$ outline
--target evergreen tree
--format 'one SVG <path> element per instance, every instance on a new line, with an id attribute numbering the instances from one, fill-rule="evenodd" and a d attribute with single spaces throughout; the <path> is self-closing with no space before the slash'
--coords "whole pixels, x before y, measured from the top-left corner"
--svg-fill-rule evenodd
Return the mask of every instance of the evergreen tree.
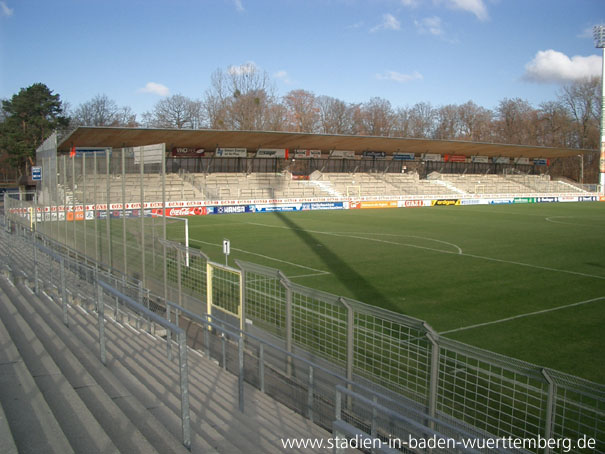
<path id="1" fill-rule="evenodd" d="M 69 120 L 64 115 L 64 109 L 59 95 L 53 93 L 45 84 L 35 83 L 29 87 L 22 89 L 9 100 L 2 100 L 3 120 L 0 124 L 0 151 L 8 156 L 10 165 L 17 169 L 20 175 L 27 175 L 29 167 L 34 163 L 36 148 L 55 130 L 67 127 Z"/>

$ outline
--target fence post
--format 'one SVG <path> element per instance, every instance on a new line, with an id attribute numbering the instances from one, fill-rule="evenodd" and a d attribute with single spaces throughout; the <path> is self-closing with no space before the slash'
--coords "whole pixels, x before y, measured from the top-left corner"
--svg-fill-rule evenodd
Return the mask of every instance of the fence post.
<path id="1" fill-rule="evenodd" d="M 39 270 L 38 259 L 38 254 L 36 240 L 36 236 L 34 232 L 33 237 L 33 243 L 32 241 L 33 248 L 34 282 L 34 292 L 37 296 L 39 293 L 39 278 L 38 274 Z"/>
<path id="2" fill-rule="evenodd" d="M 244 412 L 244 340 L 241 334 L 238 338 L 238 361 L 239 365 L 238 382 L 239 408 L 242 413 Z"/>
<path id="3" fill-rule="evenodd" d="M 314 422 L 313 406 L 314 408 L 314 369 L 312 365 L 309 365 L 308 382 L 308 393 L 307 397 L 308 415 L 308 419 Z"/>
<path id="4" fill-rule="evenodd" d="M 264 346 L 261 342 L 259 345 L 259 376 L 260 388 L 261 392 L 265 393 L 265 389 L 264 362 Z"/>
<path id="5" fill-rule="evenodd" d="M 343 297 L 339 297 L 339 302 L 344 306 L 347 311 L 347 338 L 346 361 L 346 377 L 349 382 L 347 385 L 348 390 L 352 390 L 351 382 L 353 381 L 354 352 L 354 312 L 352 307 L 347 303 Z M 347 408 L 350 408 L 352 404 L 350 395 L 347 395 Z"/>
<path id="6" fill-rule="evenodd" d="M 291 287 L 287 278 L 280 270 L 278 270 L 281 285 L 286 289 L 286 306 L 285 310 L 286 326 L 286 351 L 291 354 L 292 352 L 292 292 Z M 292 374 L 292 359 L 290 355 L 287 355 L 286 364 L 286 373 L 289 378 Z"/>
<path id="7" fill-rule="evenodd" d="M 438 342 L 438 335 L 427 323 L 423 323 L 424 327 L 426 330 L 426 336 L 431 345 L 431 354 L 430 377 L 428 403 L 428 413 L 431 418 L 435 418 L 436 414 L 436 408 L 438 387 L 440 350 Z M 434 421 L 431 419 L 427 425 L 432 429 L 434 429 Z"/>
<path id="8" fill-rule="evenodd" d="M 183 444 L 187 449 L 191 449 L 190 413 L 189 406 L 188 373 L 187 347 L 186 340 L 186 336 L 184 332 L 177 333 L 177 338 L 179 353 L 179 373 L 181 397 L 181 410 L 182 430 Z"/>
<path id="9" fill-rule="evenodd" d="M 552 437 L 552 430 L 554 410 L 556 394 L 556 385 L 552 379 L 552 378 L 546 369 L 542 369 L 541 372 L 549 386 L 548 389 L 548 393 L 545 424 L 544 433 L 544 437 L 547 441 Z M 551 450 L 547 445 L 544 450 L 544 454 L 550 454 Z"/>
<path id="10" fill-rule="evenodd" d="M 98 275 L 96 281 L 97 293 L 97 300 L 98 322 L 99 336 L 100 354 L 100 358 L 103 365 L 106 365 L 106 351 L 105 344 L 104 321 L 104 312 L 103 289 L 99 284 Z"/>
<path id="11" fill-rule="evenodd" d="M 62 255 L 60 258 L 60 265 L 61 297 L 63 313 L 63 321 L 66 326 L 68 326 L 67 305 L 66 277 L 65 272 L 65 259 Z"/>

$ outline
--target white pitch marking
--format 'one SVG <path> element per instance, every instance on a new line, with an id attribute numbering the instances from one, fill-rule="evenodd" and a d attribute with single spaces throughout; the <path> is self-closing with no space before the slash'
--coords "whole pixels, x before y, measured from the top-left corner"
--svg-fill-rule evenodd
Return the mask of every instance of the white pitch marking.
<path id="1" fill-rule="evenodd" d="M 323 275 L 330 274 L 329 272 L 302 265 L 268 256 L 257 253 L 252 252 L 237 248 L 230 248 L 235 251 L 238 251 L 243 253 L 258 256 L 270 260 L 283 263 L 305 269 L 315 272 L 314 276 L 315 275 Z M 218 245 L 213 243 L 201 241 L 201 240 L 190 239 L 190 242 L 195 242 L 199 243 L 213 246 L 218 247 L 222 247 L 222 245 Z"/>
<path id="2" fill-rule="evenodd" d="M 304 230 L 310 233 L 315 233 L 335 236 L 340 237 L 346 237 L 389 244 L 397 245 L 421 249 L 430 250 L 436 252 L 447 254 L 453 254 L 484 260 L 510 264 L 556 272 L 581 276 L 605 280 L 605 276 L 594 275 L 585 273 L 542 266 L 513 261 L 482 256 L 466 253 L 459 253 L 422 246 L 377 239 L 368 238 L 359 236 L 339 234 L 328 232 L 308 230 Z M 267 225 L 268 224 L 250 223 L 251 224 L 267 227 L 280 228 L 282 229 L 295 230 L 288 227 Z M 304 229 L 295 229 L 299 231 Z"/>
<path id="3" fill-rule="evenodd" d="M 392 234 L 385 233 L 367 232 L 335 232 L 333 233 L 340 234 L 368 235 L 376 235 L 397 237 L 406 238 L 414 238 L 419 239 L 441 243 L 450 246 L 458 250 L 458 254 L 463 254 L 462 249 L 456 244 L 440 240 L 427 237 L 417 236 L 412 235 Z"/>
<path id="4" fill-rule="evenodd" d="M 570 222 L 566 222 L 554 220 L 555 219 L 574 219 L 578 217 L 570 216 L 553 216 L 551 217 L 547 217 L 544 219 L 548 222 L 559 224 L 569 225 L 576 226 L 583 226 L 595 228 L 595 225 L 578 223 Z"/>
<path id="5" fill-rule="evenodd" d="M 588 300 L 561 306 L 528 313 L 513 316 L 493 321 L 476 324 L 445 331 L 438 333 L 442 335 L 471 329 L 500 323 L 509 321 L 521 318 L 550 312 L 586 304 L 602 300 L 605 300 L 605 296 L 602 296 Z"/>

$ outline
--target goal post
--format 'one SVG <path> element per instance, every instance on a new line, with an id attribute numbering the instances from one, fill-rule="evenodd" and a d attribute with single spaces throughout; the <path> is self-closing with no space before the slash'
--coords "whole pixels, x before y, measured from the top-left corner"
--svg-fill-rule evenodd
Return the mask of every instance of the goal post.
<path id="1" fill-rule="evenodd" d="M 243 278 L 242 271 L 228 266 L 209 261 L 206 263 L 207 305 L 207 314 L 212 318 L 214 311 L 218 310 L 222 312 L 238 319 L 240 330 L 244 331 L 243 300 Z"/>

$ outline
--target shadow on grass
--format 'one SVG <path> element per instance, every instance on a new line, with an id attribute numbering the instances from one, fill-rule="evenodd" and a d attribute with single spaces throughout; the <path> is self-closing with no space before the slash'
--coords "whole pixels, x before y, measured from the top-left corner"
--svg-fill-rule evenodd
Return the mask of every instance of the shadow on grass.
<path id="1" fill-rule="evenodd" d="M 388 300 L 377 287 L 374 286 L 367 278 L 356 271 L 345 261 L 330 249 L 327 244 L 315 237 L 295 222 L 286 214 L 279 212 L 275 212 L 277 218 L 283 222 L 294 234 L 298 236 L 321 261 L 325 264 L 327 268 L 336 278 L 339 281 L 347 287 L 358 301 L 381 307 L 390 306 Z"/>

